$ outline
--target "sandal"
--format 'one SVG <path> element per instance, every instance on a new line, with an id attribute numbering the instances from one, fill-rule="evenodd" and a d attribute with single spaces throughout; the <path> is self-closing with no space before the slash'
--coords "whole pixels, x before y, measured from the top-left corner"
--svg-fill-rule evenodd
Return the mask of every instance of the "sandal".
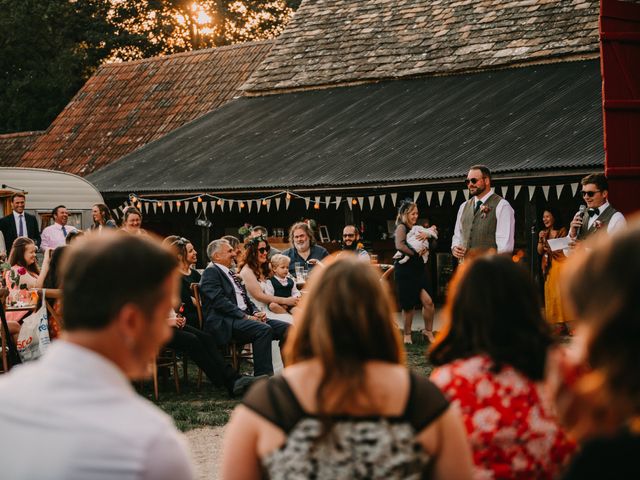
<path id="1" fill-rule="evenodd" d="M 410 335 L 404 335 L 404 339 L 403 340 L 404 344 L 413 344 L 412 340 L 412 336 Z"/>

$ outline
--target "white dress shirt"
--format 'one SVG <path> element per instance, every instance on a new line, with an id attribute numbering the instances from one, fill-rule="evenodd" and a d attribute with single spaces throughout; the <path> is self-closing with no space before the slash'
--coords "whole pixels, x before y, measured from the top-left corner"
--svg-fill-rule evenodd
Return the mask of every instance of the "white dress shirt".
<path id="1" fill-rule="evenodd" d="M 625 227 L 626 225 L 626 221 L 622 213 L 616 211 L 612 216 L 607 226 L 607 233 L 611 234 Z M 593 224 L 605 210 L 609 207 L 609 203 L 606 202 L 598 208 L 600 212 L 596 215 L 590 216 L 588 222 L 587 229 L 591 228 Z"/>
<path id="2" fill-rule="evenodd" d="M 237 305 L 240 310 L 245 311 L 247 307 L 242 291 L 236 283 L 231 275 L 229 268 L 225 266 L 218 263 L 214 264 L 219 267 L 227 276 L 233 285 L 236 296 Z"/>
<path id="3" fill-rule="evenodd" d="M 275 290 L 270 280 L 267 280 L 264 285 L 264 292 L 268 295 L 275 296 Z M 302 296 L 299 290 L 296 285 L 295 280 L 294 280 L 291 297 L 298 298 Z M 289 277 L 281 278 L 274 274 L 274 278 L 283 286 L 287 286 Z"/>
<path id="4" fill-rule="evenodd" d="M 3 253 L 9 253 L 7 252 L 6 251 L 6 247 L 3 233 L 0 230 L 0 254 Z"/>
<path id="5" fill-rule="evenodd" d="M 65 244 L 65 239 L 66 237 L 62 230 L 63 226 L 57 223 L 55 223 L 47 227 L 41 232 L 41 248 L 43 251 L 47 249 L 54 249 Z M 67 235 L 73 231 L 78 230 L 74 227 L 69 225 L 64 225 Z"/>
<path id="6" fill-rule="evenodd" d="M 104 357 L 93 351 L 59 339 L 52 344 L 47 352 L 40 360 L 16 367 L 0 379 L 0 429 L 3 439 L 0 455 L 2 478 L 15 480 L 34 479 L 64 479 L 68 480 L 147 479 L 174 480 L 195 478 L 185 439 L 176 429 L 170 417 L 136 393 L 120 369 Z"/>
<path id="7" fill-rule="evenodd" d="M 495 236 L 496 239 L 497 253 L 509 253 L 513 252 L 514 246 L 515 222 L 514 210 L 505 199 L 501 199 L 496 208 L 496 216 L 497 220 Z M 466 203 L 465 201 L 460 205 L 457 216 L 452 243 L 452 249 L 456 246 L 463 246 L 462 224 L 461 219 L 463 210 Z M 475 202 L 482 201 L 484 205 L 490 196 L 494 194 L 494 190 L 492 187 L 487 194 L 480 198 L 475 197 Z"/>

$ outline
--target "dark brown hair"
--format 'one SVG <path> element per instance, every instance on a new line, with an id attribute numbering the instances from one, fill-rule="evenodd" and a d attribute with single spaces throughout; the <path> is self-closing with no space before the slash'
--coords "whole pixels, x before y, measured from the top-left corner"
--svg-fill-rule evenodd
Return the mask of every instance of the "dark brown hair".
<path id="1" fill-rule="evenodd" d="M 290 364 L 316 358 L 323 366 L 323 373 L 316 395 L 317 407 L 320 415 L 327 419 L 333 413 L 344 413 L 352 403 L 354 398 L 365 389 L 364 369 L 366 361 L 375 360 L 399 364 L 404 363 L 404 352 L 394 319 L 393 304 L 389 291 L 380 281 L 374 269 L 363 265 L 354 254 L 344 254 L 325 268 L 315 270 L 311 277 L 309 294 L 304 297 L 300 315 L 285 348 L 285 357 Z"/>
<path id="2" fill-rule="evenodd" d="M 52 289 L 57 289 L 61 288 L 62 281 L 61 268 L 62 260 L 68 248 L 67 244 L 53 249 L 49 263 L 49 267 L 43 283 L 43 288 Z"/>
<path id="3" fill-rule="evenodd" d="M 269 244 L 265 237 L 260 236 L 249 239 L 245 246 L 245 251 L 242 258 L 238 259 L 238 271 L 240 271 L 244 265 L 247 265 L 256 276 L 257 279 L 264 278 L 269 278 L 271 275 L 270 265 L 268 261 L 261 265 L 258 262 L 258 249 L 260 243 L 265 243 L 266 247 L 270 248 Z"/>
<path id="4" fill-rule="evenodd" d="M 20 197 L 25 199 L 26 201 L 26 195 L 22 192 L 16 192 L 11 195 L 11 202 L 13 202 L 15 198 Z"/>
<path id="5" fill-rule="evenodd" d="M 100 203 L 93 205 L 97 207 L 100 213 L 105 224 L 108 220 L 112 220 L 112 215 L 107 205 Z M 94 220 L 94 228 L 98 228 L 101 224 L 97 221 Z"/>
<path id="6" fill-rule="evenodd" d="M 469 170 L 480 170 L 483 176 L 488 178 L 491 179 L 491 172 L 489 168 L 485 165 L 481 164 L 477 164 L 470 167 Z"/>
<path id="7" fill-rule="evenodd" d="M 543 318 L 537 295 L 532 282 L 524 268 L 506 256 L 493 255 L 476 258 L 459 269 L 450 287 L 446 310 L 448 322 L 442 335 L 432 347 L 430 359 L 436 366 L 480 354 L 487 354 L 494 363 L 495 371 L 499 371 L 505 365 L 515 368 L 532 380 L 539 380 L 543 378 L 547 350 L 552 343 L 550 328 Z"/>
<path id="8" fill-rule="evenodd" d="M 606 177 L 603 173 L 594 173 L 586 176 L 581 179 L 581 185 L 594 184 L 599 190 L 604 191 L 608 191 L 608 181 Z"/>
<path id="9" fill-rule="evenodd" d="M 22 236 L 24 237 L 17 237 L 14 241 L 9 256 L 8 261 L 11 266 L 17 265 L 26 268 L 30 272 L 31 272 L 39 276 L 40 270 L 36 260 L 32 265 L 27 265 L 24 258 L 27 245 L 35 245 L 35 243 L 32 239 Z"/>
<path id="10" fill-rule="evenodd" d="M 66 330 L 99 330 L 108 326 L 126 304 L 135 304 L 150 317 L 163 294 L 161 286 L 177 267 L 177 260 L 174 254 L 163 248 L 155 241 L 144 236 L 123 235 L 113 232 L 106 232 L 101 235 L 88 234 L 69 247 L 63 260 L 63 316 Z"/>

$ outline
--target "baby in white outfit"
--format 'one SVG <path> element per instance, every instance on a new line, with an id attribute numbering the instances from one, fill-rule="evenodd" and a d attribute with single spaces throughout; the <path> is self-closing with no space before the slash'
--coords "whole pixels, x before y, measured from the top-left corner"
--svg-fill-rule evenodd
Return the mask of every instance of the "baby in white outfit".
<path id="1" fill-rule="evenodd" d="M 426 228 L 415 224 L 408 233 L 406 239 L 407 244 L 417 252 L 424 250 L 425 252 L 422 256 L 423 262 L 426 263 L 429 256 L 429 240 L 438 238 L 437 233 L 437 229 L 435 225 Z M 398 263 L 403 264 L 409 260 L 410 256 L 398 250 L 393 257 L 394 259 L 398 260 Z M 427 238 L 424 240 L 420 240 L 417 236 L 419 234 L 426 234 Z"/>

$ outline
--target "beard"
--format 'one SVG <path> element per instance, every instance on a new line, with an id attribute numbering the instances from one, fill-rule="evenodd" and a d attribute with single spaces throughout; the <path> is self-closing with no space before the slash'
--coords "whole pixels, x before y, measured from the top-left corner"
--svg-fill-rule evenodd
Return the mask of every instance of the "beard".
<path id="1" fill-rule="evenodd" d="M 355 241 L 350 244 L 344 243 L 343 244 L 343 250 L 356 250 L 357 248 L 357 241 Z"/>
<path id="2" fill-rule="evenodd" d="M 310 248 L 310 242 L 308 241 L 306 241 L 302 243 L 295 243 L 295 246 L 296 250 L 306 252 L 304 251 L 308 251 Z"/>

